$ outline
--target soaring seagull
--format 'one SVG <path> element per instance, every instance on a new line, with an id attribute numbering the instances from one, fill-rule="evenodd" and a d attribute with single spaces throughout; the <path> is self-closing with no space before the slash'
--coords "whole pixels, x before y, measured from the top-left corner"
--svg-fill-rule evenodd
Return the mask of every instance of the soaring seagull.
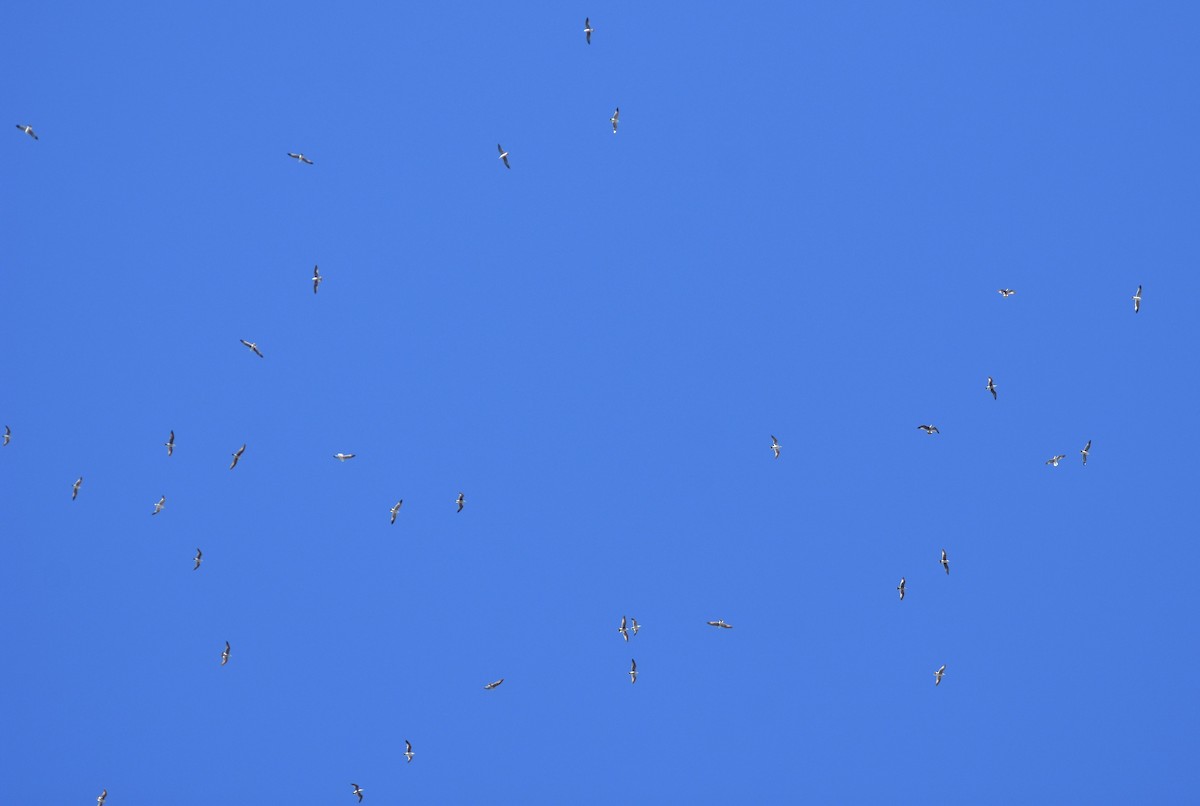
<path id="1" fill-rule="evenodd" d="M 202 552 L 199 547 L 197 549 L 196 555 L 194 558 L 194 569 L 192 570 L 197 570 L 200 566 L 202 562 Z"/>
<path id="2" fill-rule="evenodd" d="M 941 555 L 940 562 L 945 571 L 948 576 L 949 572 L 950 574 L 947 554 L 944 548 L 941 551 Z"/>
<path id="3" fill-rule="evenodd" d="M 1061 460 L 1065 458 L 1065 455 L 1054 455 L 1044 463 L 1047 465 L 1051 465 L 1055 467 L 1058 467 Z"/>
<path id="4" fill-rule="evenodd" d="M 504 682 L 504 678 L 500 678 L 500 679 L 490 683 L 484 685 L 484 689 L 489 690 L 494 689 L 500 685 Z"/>
<path id="5" fill-rule="evenodd" d="M 411 762 L 415 754 L 412 749 L 411 743 L 406 738 L 405 742 L 406 746 L 406 750 L 404 754 L 408 763 L 412 763 Z"/>
<path id="6" fill-rule="evenodd" d="M 905 596 L 906 580 L 904 577 L 902 577 L 897 588 L 899 593 L 899 597 L 900 601 L 903 601 Z"/>
<path id="7" fill-rule="evenodd" d="M 622 636 L 627 643 L 629 638 L 627 627 L 627 618 L 623 615 L 618 631 Z"/>
<path id="8" fill-rule="evenodd" d="M 719 619 L 715 621 L 707 621 L 708 625 L 720 628 L 731 629 L 733 625 L 726 623 L 723 619 Z"/>
<path id="9" fill-rule="evenodd" d="M 945 672 L 946 667 L 944 663 L 939 669 L 934 672 L 935 676 L 935 687 L 939 685 Z"/>
<path id="10" fill-rule="evenodd" d="M 356 456 L 356 454 L 347 454 L 338 452 L 332 456 L 337 459 L 343 462 Z"/>
<path id="11" fill-rule="evenodd" d="M 314 264 L 313 278 L 312 276 L 313 287 L 313 291 L 315 295 L 317 293 L 318 287 L 321 282 L 323 278 L 319 275 L 319 266 Z"/>
<path id="12" fill-rule="evenodd" d="M 363 790 L 356 783 L 352 783 L 353 790 L 352 794 L 357 796 L 358 802 L 362 802 L 363 798 Z"/>
<path id="13" fill-rule="evenodd" d="M 105 801 L 107 797 L 107 791 L 105 788 L 98 797 L 97 802 L 97 806 L 104 806 Z"/>
<path id="14" fill-rule="evenodd" d="M 303 154 L 299 153 L 288 152 L 288 156 L 295 159 L 304 164 L 313 165 L 314 163 Z"/>
<path id="15" fill-rule="evenodd" d="M 637 670 L 636 660 L 631 659 L 631 668 L 629 674 L 631 678 L 631 683 L 635 685 L 638 673 Z"/>
<path id="16" fill-rule="evenodd" d="M 585 17 L 585 26 L 584 31 L 586 39 L 586 43 L 590 45 L 591 36 L 594 30 L 590 24 L 590 18 Z"/>
<path id="17" fill-rule="evenodd" d="M 262 359 L 263 355 L 260 351 L 256 343 L 247 341 L 243 339 L 240 339 L 241 343 L 251 350 Z"/>
<path id="18" fill-rule="evenodd" d="M 390 509 L 390 523 L 394 525 L 395 521 L 403 503 L 403 499 L 401 499 Z"/>
<path id="19" fill-rule="evenodd" d="M 76 499 L 83 480 L 82 475 L 74 482 L 72 494 L 72 502 Z"/>
<path id="20" fill-rule="evenodd" d="M 637 636 L 640 626 L 636 619 L 637 618 L 631 618 L 631 626 L 633 635 Z"/>
<path id="21" fill-rule="evenodd" d="M 16 124 L 16 128 L 20 129 L 34 139 L 37 140 L 39 139 L 33 128 L 29 125 Z"/>
<path id="22" fill-rule="evenodd" d="M 1086 465 L 1092 442 L 1093 441 L 1089 439 L 1087 443 L 1083 449 L 1081 449 L 1082 458 L 1082 462 L 1085 467 Z"/>
<path id="23" fill-rule="evenodd" d="M 506 168 L 510 169 L 511 167 L 508 160 L 509 152 L 505 151 L 499 143 L 497 146 L 499 153 L 499 157 L 503 162 Z"/>
<path id="24" fill-rule="evenodd" d="M 175 437 L 173 429 L 170 433 L 168 441 L 163 446 L 167 448 L 167 453 L 169 457 L 172 456 L 175 443 Z"/>
<path id="25" fill-rule="evenodd" d="M 1134 310 L 1135 314 L 1139 312 L 1141 299 L 1142 285 L 1139 285 L 1135 294 L 1132 298 L 1134 303 Z"/>
<path id="26" fill-rule="evenodd" d="M 463 492 L 460 492 L 456 499 L 457 508 L 456 512 L 460 512 L 463 510 L 465 503 L 465 497 Z"/>
<path id="27" fill-rule="evenodd" d="M 159 500 L 154 506 L 152 516 L 160 513 L 165 505 L 165 495 L 159 498 Z"/>
<path id="28" fill-rule="evenodd" d="M 990 375 L 987 380 L 987 390 L 992 394 L 994 399 L 997 399 L 997 391 L 992 377 Z"/>
<path id="29" fill-rule="evenodd" d="M 939 430 L 936 426 L 932 425 L 919 425 L 918 428 L 924 432 L 929 435 L 936 434 L 940 434 Z"/>
<path id="30" fill-rule="evenodd" d="M 239 449 L 232 454 L 233 459 L 230 466 L 231 470 L 235 468 L 239 461 L 241 456 L 244 452 L 246 448 L 245 442 Z"/>
<path id="31" fill-rule="evenodd" d="M 11 430 L 6 424 L 5 428 L 5 432 L 3 436 L 3 446 L 7 446 L 11 440 Z"/>
<path id="32" fill-rule="evenodd" d="M 771 448 L 776 459 L 780 456 L 780 452 L 781 447 L 774 435 L 772 435 L 771 438 L 772 443 Z"/>
<path id="33" fill-rule="evenodd" d="M 222 666 L 226 665 L 229 659 L 230 655 L 230 645 L 227 640 L 225 643 L 225 648 L 221 656 L 221 664 Z"/>
<path id="34" fill-rule="evenodd" d="M 1016 293 L 1014 289 L 1003 288 L 998 290 L 998 294 L 999 293 L 1005 298 L 1006 298 Z"/>
<path id="35" fill-rule="evenodd" d="M 619 107 L 616 107 L 614 113 L 610 119 L 610 123 L 612 124 L 613 132 L 615 135 L 617 133 L 619 118 Z"/>

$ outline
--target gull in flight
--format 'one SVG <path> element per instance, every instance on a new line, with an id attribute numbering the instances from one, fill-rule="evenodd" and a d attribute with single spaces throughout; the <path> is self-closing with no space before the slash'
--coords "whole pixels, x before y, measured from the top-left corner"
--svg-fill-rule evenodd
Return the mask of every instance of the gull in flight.
<path id="1" fill-rule="evenodd" d="M 1065 455 L 1054 455 L 1044 463 L 1047 465 L 1051 465 L 1058 468 L 1060 460 L 1066 458 Z"/>
<path id="2" fill-rule="evenodd" d="M 313 165 L 314 163 L 303 154 L 299 153 L 288 152 L 288 156 L 295 159 L 304 164 Z"/>
<path id="3" fill-rule="evenodd" d="M 631 668 L 629 674 L 631 678 L 631 683 L 635 684 L 638 675 L 636 661 L 631 659 Z"/>
<path id="4" fill-rule="evenodd" d="M 591 36 L 594 30 L 590 24 L 590 18 L 585 18 L 585 26 L 584 31 L 586 38 L 586 43 L 590 45 Z"/>
<path id="5" fill-rule="evenodd" d="M 484 685 L 484 689 L 489 690 L 494 689 L 500 685 L 504 682 L 504 678 L 500 678 L 500 679 L 490 683 Z"/>
<path id="6" fill-rule="evenodd" d="M 232 454 L 233 459 L 230 466 L 231 470 L 235 468 L 239 461 L 241 456 L 244 452 L 246 448 L 245 442 L 239 449 Z"/>
<path id="7" fill-rule="evenodd" d="M 935 434 L 940 434 L 939 430 L 936 426 L 932 425 L 919 425 L 918 428 L 926 433 L 930 435 Z"/>
<path id="8" fill-rule="evenodd" d="M 83 477 L 81 475 L 74 483 L 73 487 L 72 496 L 72 502 L 76 499 L 80 488 L 83 481 Z"/>
<path id="9" fill-rule="evenodd" d="M 771 438 L 772 443 L 771 448 L 776 459 L 780 456 L 780 452 L 781 447 L 774 435 L 772 435 Z"/>
<path id="10" fill-rule="evenodd" d="M 222 666 L 226 665 L 229 659 L 230 655 L 230 645 L 228 641 L 225 644 L 225 648 L 221 656 L 221 664 Z"/>
<path id="11" fill-rule="evenodd" d="M 323 279 L 319 273 L 319 266 L 314 264 L 314 271 L 312 279 L 313 285 L 313 289 L 315 295 L 318 289 L 319 285 Z"/>
<path id="12" fill-rule="evenodd" d="M 460 512 L 463 510 L 465 503 L 465 497 L 463 492 L 460 492 L 456 499 L 457 508 L 456 512 Z"/>
<path id="13" fill-rule="evenodd" d="M 616 107 L 613 115 L 610 119 L 610 123 L 612 124 L 613 132 L 615 135 L 617 133 L 619 118 L 619 107 Z"/>
<path id="14" fill-rule="evenodd" d="M 1085 467 L 1086 465 L 1092 442 L 1093 441 L 1089 439 L 1087 443 L 1083 449 L 1081 449 L 1082 458 L 1082 462 Z"/>
<path id="15" fill-rule="evenodd" d="M 904 577 L 902 577 L 897 588 L 899 593 L 899 597 L 900 601 L 903 601 L 905 596 L 906 580 Z"/>
<path id="16" fill-rule="evenodd" d="M 403 499 L 401 499 L 390 509 L 390 523 L 394 525 L 399 511 L 403 503 Z"/>
<path id="17" fill-rule="evenodd" d="M 949 566 L 947 554 L 944 548 L 943 550 L 942 548 L 940 562 L 945 571 L 948 576 L 949 573 Z"/>
<path id="18" fill-rule="evenodd" d="M 334 458 L 338 459 L 338 460 L 343 462 L 356 456 L 356 454 L 346 454 L 341 452 L 334 454 Z"/>
<path id="19" fill-rule="evenodd" d="M 363 798 L 363 790 L 355 783 L 351 783 L 353 790 L 352 794 L 357 796 L 358 802 L 362 802 Z"/>
<path id="20" fill-rule="evenodd" d="M 3 446 L 7 446 L 11 440 L 11 430 L 6 424 L 5 428 L 5 432 L 3 436 Z"/>
<path id="21" fill-rule="evenodd" d="M 935 687 L 940 684 L 945 672 L 946 667 L 944 663 L 939 669 L 934 672 L 935 676 Z"/>
<path id="22" fill-rule="evenodd" d="M 1142 285 L 1139 285 L 1135 294 L 1132 298 L 1134 303 L 1134 310 L 1135 314 L 1139 312 L 1141 299 Z"/>
<path id="23" fill-rule="evenodd" d="M 999 293 L 1005 298 L 1006 298 L 1016 293 L 1015 289 L 1004 288 L 998 289 L 998 293 Z"/>
<path id="24" fill-rule="evenodd" d="M 623 615 L 618 631 L 622 636 L 627 643 L 629 638 L 627 627 L 626 625 L 627 623 L 626 617 Z"/>
<path id="25" fill-rule="evenodd" d="M 636 619 L 637 618 L 631 618 L 632 633 L 636 636 L 639 632 L 640 626 Z"/>
<path id="26" fill-rule="evenodd" d="M 175 443 L 175 437 L 173 429 L 170 433 L 168 441 L 163 446 L 167 448 L 167 453 L 169 457 L 172 456 Z"/>
<path id="27" fill-rule="evenodd" d="M 97 800 L 97 806 L 104 806 L 105 801 L 107 797 L 107 791 L 105 788 L 100 795 Z"/>
<path id="28" fill-rule="evenodd" d="M 159 501 L 154 505 L 154 509 L 151 516 L 159 514 L 165 506 L 165 495 L 160 497 Z"/>
<path id="29" fill-rule="evenodd" d="M 35 140 L 39 139 L 33 128 L 29 125 L 16 124 L 16 128 L 20 129 L 31 137 Z"/>
<path id="30" fill-rule="evenodd" d="M 262 359 L 263 355 L 260 351 L 256 343 L 247 341 L 241 338 L 241 343 L 251 350 Z"/>
<path id="31" fill-rule="evenodd" d="M 723 619 L 719 619 L 715 621 L 707 621 L 708 625 L 720 628 L 731 629 L 733 625 L 726 623 Z"/>
<path id="32" fill-rule="evenodd" d="M 411 743 L 406 738 L 405 742 L 406 746 L 406 750 L 404 754 L 408 763 L 412 763 L 411 762 L 415 754 L 412 749 Z"/>
<path id="33" fill-rule="evenodd" d="M 511 167 L 508 160 L 509 152 L 505 151 L 499 143 L 498 145 L 499 157 L 503 162 L 506 168 L 510 169 Z"/>
<path id="34" fill-rule="evenodd" d="M 198 547 L 197 549 L 196 555 L 194 558 L 194 569 L 192 570 L 196 570 L 200 567 L 202 560 L 202 552 Z"/>
<path id="35" fill-rule="evenodd" d="M 987 390 L 992 394 L 994 399 L 997 399 L 997 390 L 992 377 L 990 375 L 987 380 Z"/>

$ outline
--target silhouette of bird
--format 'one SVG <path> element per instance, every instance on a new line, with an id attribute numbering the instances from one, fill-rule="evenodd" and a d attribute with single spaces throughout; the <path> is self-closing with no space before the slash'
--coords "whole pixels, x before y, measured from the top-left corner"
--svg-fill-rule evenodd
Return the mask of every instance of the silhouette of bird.
<path id="1" fill-rule="evenodd" d="M 167 449 L 167 453 L 168 457 L 173 456 L 173 450 L 175 443 L 175 435 L 173 429 L 170 433 L 168 441 L 164 445 Z"/>
<path id="2" fill-rule="evenodd" d="M 72 502 L 76 499 L 83 480 L 81 475 L 74 483 L 72 493 Z"/>
<path id="3" fill-rule="evenodd" d="M 1084 448 L 1080 451 L 1082 455 L 1082 462 L 1083 466 L 1086 466 L 1087 461 L 1090 451 L 1092 440 L 1089 439 L 1087 443 Z"/>
<path id="4" fill-rule="evenodd" d="M 935 434 L 940 434 L 939 430 L 936 426 L 932 425 L 919 425 L 918 428 L 926 433 L 930 435 Z"/>
<path id="5" fill-rule="evenodd" d="M 315 164 L 303 154 L 299 153 L 288 152 L 288 156 L 297 160 L 298 162 L 310 165 Z"/>
<path id="6" fill-rule="evenodd" d="M 353 790 L 352 794 L 357 796 L 358 802 L 362 802 L 363 798 L 363 791 L 359 785 L 352 783 Z"/>
<path id="7" fill-rule="evenodd" d="M 21 130 L 35 140 L 39 139 L 33 128 L 29 125 L 16 124 L 16 128 Z"/>
<path id="8" fill-rule="evenodd" d="M 390 523 L 394 525 L 399 511 L 403 503 L 403 499 L 401 499 L 391 508 L 390 513 Z"/>
<path id="9" fill-rule="evenodd" d="M 227 641 L 223 652 L 221 656 L 221 664 L 222 666 L 226 665 L 229 659 L 230 655 L 230 645 L 228 641 Z"/>
<path id="10" fill-rule="evenodd" d="M 635 684 L 638 675 L 636 661 L 631 659 L 631 668 L 629 674 L 631 678 L 631 684 Z"/>
<path id="11" fill-rule="evenodd" d="M 246 448 L 245 442 L 239 449 L 232 454 L 233 459 L 230 466 L 231 470 L 235 468 L 239 461 Z"/>
<path id="12" fill-rule="evenodd" d="M 241 343 L 251 350 L 257 355 L 261 358 L 264 357 L 260 351 L 256 343 L 247 341 L 241 338 Z"/>
<path id="13" fill-rule="evenodd" d="M 1139 285 L 1135 294 L 1132 298 L 1134 303 L 1134 310 L 1135 314 L 1139 312 L 1140 308 L 1141 297 L 1142 289 L 1142 285 Z"/>
<path id="14" fill-rule="evenodd" d="M 506 151 L 498 144 L 499 157 L 503 162 L 506 168 L 510 169 L 511 167 L 508 158 L 510 153 Z"/>

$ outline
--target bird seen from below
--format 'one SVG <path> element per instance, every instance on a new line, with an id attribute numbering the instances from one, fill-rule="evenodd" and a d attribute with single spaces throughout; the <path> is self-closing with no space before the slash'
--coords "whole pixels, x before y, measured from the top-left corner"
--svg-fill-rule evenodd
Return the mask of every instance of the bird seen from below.
<path id="1" fill-rule="evenodd" d="M 313 291 L 314 295 L 317 294 L 318 288 L 323 279 L 319 273 L 319 265 L 314 265 L 312 280 L 313 286 Z"/>
<path id="2" fill-rule="evenodd" d="M 631 680 L 631 684 L 635 684 L 638 676 L 636 660 L 631 660 L 631 667 L 629 673 Z"/>
<path id="3" fill-rule="evenodd" d="M 310 165 L 314 165 L 313 161 L 307 158 L 304 154 L 300 153 L 288 152 L 287 156 L 291 158 L 295 159 L 300 163 Z"/>
<path id="4" fill-rule="evenodd" d="M 485 690 L 491 690 L 496 688 L 504 682 L 504 678 L 501 678 L 493 682 L 484 685 Z"/>
<path id="5" fill-rule="evenodd" d="M 732 629 L 732 625 L 727 623 L 723 619 L 719 619 L 714 621 L 707 621 L 707 624 L 710 626 L 727 629 Z"/>
<path id="6" fill-rule="evenodd" d="M 987 377 L 987 384 L 986 388 L 992 395 L 994 399 L 997 399 L 997 389 L 991 376 Z"/>
<path id="7" fill-rule="evenodd" d="M 152 516 L 160 513 L 165 505 L 165 495 L 163 495 L 155 505 L 152 514 Z"/>
<path id="8" fill-rule="evenodd" d="M 906 579 L 902 577 L 897 587 L 899 593 L 899 597 L 900 601 L 903 601 L 905 597 L 906 587 Z"/>
<path id="9" fill-rule="evenodd" d="M 227 664 L 229 660 L 230 656 L 230 643 L 225 641 L 225 647 L 221 655 L 221 665 L 223 666 Z"/>
<path id="10" fill-rule="evenodd" d="M 781 446 L 774 435 L 771 435 L 771 449 L 773 452 L 774 459 L 779 459 L 781 451 Z"/>
<path id="11" fill-rule="evenodd" d="M 264 357 L 258 347 L 256 343 L 241 339 L 241 343 L 257 355 L 258 357 L 262 358 Z"/>
<path id="12" fill-rule="evenodd" d="M 616 107 L 614 112 L 610 119 L 610 122 L 612 126 L 612 130 L 615 135 L 617 133 L 619 118 L 619 107 Z"/>
<path id="13" fill-rule="evenodd" d="M 950 572 L 948 558 L 945 548 L 941 549 L 940 563 L 944 569 L 947 576 Z"/>
<path id="14" fill-rule="evenodd" d="M 463 492 L 460 492 L 457 497 L 455 501 L 457 508 L 456 512 L 461 512 L 465 505 L 465 497 Z"/>
<path id="15" fill-rule="evenodd" d="M 1082 456 L 1082 465 L 1086 466 L 1092 443 L 1092 440 L 1089 439 L 1085 446 L 1080 452 Z"/>
<path id="16" fill-rule="evenodd" d="M 173 451 L 175 444 L 175 432 L 172 430 L 169 435 L 168 441 L 164 445 L 167 449 L 167 453 L 168 457 L 173 456 Z"/>
<path id="17" fill-rule="evenodd" d="M 232 461 L 230 466 L 230 470 L 234 469 L 237 465 L 246 448 L 246 444 L 244 444 L 232 454 Z"/>
<path id="18" fill-rule="evenodd" d="M 76 500 L 79 490 L 83 481 L 83 477 L 81 475 L 74 483 L 72 491 L 72 501 Z"/>
<path id="19" fill-rule="evenodd" d="M 508 169 L 512 169 L 508 159 L 509 155 L 509 152 L 504 150 L 500 144 L 496 144 L 499 152 L 499 159 L 503 161 L 504 166 Z"/>
<path id="20" fill-rule="evenodd" d="M 193 570 L 198 570 L 201 565 L 203 555 L 201 549 L 197 548 L 195 557 L 194 558 L 194 566 Z"/>
<path id="21" fill-rule="evenodd" d="M 16 127 L 28 135 L 35 140 L 39 140 L 38 135 L 34 132 L 33 128 L 29 125 L 16 124 Z"/>
<path id="22" fill-rule="evenodd" d="M 939 430 L 936 426 L 932 425 L 919 425 L 918 428 L 924 432 L 929 435 L 936 434 L 940 434 Z"/>
<path id="23" fill-rule="evenodd" d="M 946 666 L 943 664 L 939 669 L 934 672 L 935 676 L 935 687 L 939 685 L 945 673 Z"/>
<path id="24" fill-rule="evenodd" d="M 403 499 L 400 499 L 390 510 L 390 522 L 393 526 L 396 521 L 397 516 L 401 508 L 403 503 Z"/>
<path id="25" fill-rule="evenodd" d="M 1132 298 L 1134 305 L 1134 311 L 1136 315 L 1140 310 L 1140 305 L 1142 298 L 1142 290 L 1143 286 L 1139 285 L 1135 293 Z"/>

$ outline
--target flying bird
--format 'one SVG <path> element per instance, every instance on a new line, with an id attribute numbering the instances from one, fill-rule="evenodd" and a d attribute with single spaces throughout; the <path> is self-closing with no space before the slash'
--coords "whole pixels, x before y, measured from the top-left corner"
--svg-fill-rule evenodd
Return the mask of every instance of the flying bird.
<path id="1" fill-rule="evenodd" d="M 72 502 L 76 499 L 83 480 L 82 475 L 74 482 L 72 494 Z"/>
<path id="2" fill-rule="evenodd" d="M 629 638 L 627 627 L 626 625 L 627 623 L 626 617 L 623 615 L 618 631 L 622 636 L 627 643 Z"/>
<path id="3" fill-rule="evenodd" d="M 165 495 L 160 497 L 159 501 L 154 505 L 154 509 L 151 516 L 159 514 L 165 506 Z"/>
<path id="4" fill-rule="evenodd" d="M 906 579 L 902 577 L 897 588 L 899 593 L 899 597 L 900 601 L 903 601 L 905 596 L 906 583 Z"/>
<path id="5" fill-rule="evenodd" d="M 631 683 L 635 684 L 638 675 L 636 661 L 631 659 L 631 668 L 629 674 L 631 678 Z"/>
<path id="6" fill-rule="evenodd" d="M 303 154 L 299 153 L 288 152 L 288 156 L 295 159 L 304 164 L 313 165 L 314 163 Z"/>
<path id="7" fill-rule="evenodd" d="M 33 128 L 29 125 L 16 124 L 16 128 L 21 130 L 35 140 L 39 139 Z"/>
<path id="8" fill-rule="evenodd" d="M 313 289 L 315 295 L 318 289 L 319 285 L 323 279 L 319 273 L 319 266 L 314 264 L 314 271 L 312 279 L 313 285 Z"/>
<path id="9" fill-rule="evenodd" d="M 612 124 L 613 132 L 615 135 L 617 133 L 619 118 L 619 107 L 616 107 L 613 115 L 610 119 L 610 123 Z"/>
<path id="10" fill-rule="evenodd" d="M 949 573 L 949 566 L 947 554 L 944 548 L 943 550 L 942 548 L 940 562 L 945 571 L 948 576 Z"/>
<path id="11" fill-rule="evenodd" d="M 229 659 L 230 655 L 230 645 L 228 641 L 227 641 L 223 652 L 221 656 L 221 664 L 222 666 L 226 665 Z"/>
<path id="12" fill-rule="evenodd" d="M 173 429 L 170 433 L 168 441 L 164 445 L 167 449 L 167 453 L 169 457 L 173 455 L 173 450 L 175 443 L 175 437 Z"/>
<path id="13" fill-rule="evenodd" d="M 192 570 L 196 570 L 201 566 L 202 558 L 202 552 L 199 547 L 197 549 L 196 555 L 194 558 L 194 569 Z"/>
<path id="14" fill-rule="evenodd" d="M 707 621 L 708 625 L 720 628 L 731 629 L 733 625 L 726 623 L 723 619 L 719 619 L 715 621 Z"/>
<path id="15" fill-rule="evenodd" d="M 584 31 L 586 39 L 586 43 L 590 45 L 591 36 L 594 30 L 590 24 L 590 18 L 585 18 L 585 26 Z"/>
<path id="16" fill-rule="evenodd" d="M 631 622 L 632 632 L 635 636 L 638 634 L 640 627 L 639 623 L 637 622 L 636 618 L 631 618 Z"/>
<path id="17" fill-rule="evenodd" d="M 772 434 L 771 439 L 772 443 L 771 448 L 776 459 L 780 456 L 780 452 L 781 447 L 776 438 Z"/>
<path id="18" fill-rule="evenodd" d="M 945 672 L 946 667 L 944 663 L 939 669 L 935 671 L 935 687 L 939 685 Z"/>
<path id="19" fill-rule="evenodd" d="M 508 160 L 509 152 L 505 151 L 499 143 L 498 145 L 499 157 L 503 162 L 506 168 L 510 169 L 511 167 Z"/>
<path id="20" fill-rule="evenodd" d="M 1139 312 L 1141 299 L 1142 285 L 1139 285 L 1135 294 L 1132 298 L 1134 305 L 1134 310 L 1135 314 Z"/>
<path id="21" fill-rule="evenodd" d="M 494 689 L 500 685 L 504 682 L 504 678 L 500 678 L 500 679 L 490 683 L 484 685 L 484 689 L 489 690 Z"/>
<path id="22" fill-rule="evenodd" d="M 263 355 L 260 351 L 256 343 L 247 341 L 241 338 L 241 343 L 251 350 L 262 359 Z"/>
<path id="23" fill-rule="evenodd" d="M 358 802 L 362 802 L 363 798 L 363 790 L 356 783 L 352 783 L 353 790 L 352 794 L 357 796 Z"/>
<path id="24" fill-rule="evenodd" d="M 411 743 L 406 738 L 405 742 L 406 746 L 406 750 L 404 754 L 408 763 L 412 763 L 411 762 L 415 754 L 412 749 Z"/>
<path id="25" fill-rule="evenodd" d="M 230 466 L 231 470 L 235 468 L 239 461 L 241 456 L 244 452 L 246 448 L 245 442 L 239 449 L 232 454 L 233 459 Z"/>
<path id="26" fill-rule="evenodd" d="M 460 512 L 463 510 L 465 502 L 465 497 L 463 492 L 460 492 L 456 499 L 457 508 L 456 512 Z"/>
<path id="27" fill-rule="evenodd" d="M 399 511 L 403 503 L 403 499 L 401 499 L 390 509 L 390 523 L 394 525 Z"/>
<path id="28" fill-rule="evenodd" d="M 107 791 L 105 788 L 98 797 L 97 802 L 97 806 L 104 806 L 105 801 L 107 797 Z"/>
<path id="29" fill-rule="evenodd" d="M 926 433 L 930 435 L 935 434 L 940 434 L 939 430 L 936 426 L 932 425 L 919 425 L 918 428 Z"/>
<path id="30" fill-rule="evenodd" d="M 1093 441 L 1089 439 L 1087 443 L 1083 449 L 1081 449 L 1082 458 L 1082 462 L 1085 467 L 1086 465 L 1092 442 Z"/>
<path id="31" fill-rule="evenodd" d="M 997 399 L 997 390 L 992 377 L 990 375 L 987 380 L 987 390 L 992 394 L 994 399 Z"/>
<path id="32" fill-rule="evenodd" d="M 1005 298 L 1006 298 L 1016 293 L 1014 289 L 1001 288 L 1003 289 L 998 289 L 998 293 L 999 293 Z"/>
<path id="33" fill-rule="evenodd" d="M 338 460 L 343 462 L 356 456 L 356 454 L 346 454 L 341 452 L 334 454 L 334 458 L 338 459 Z"/>
<path id="34" fill-rule="evenodd" d="M 1044 463 L 1047 465 L 1051 465 L 1058 468 L 1060 460 L 1066 458 L 1065 455 L 1054 455 Z"/>
<path id="35" fill-rule="evenodd" d="M 7 446 L 11 440 L 11 430 L 6 424 L 5 428 L 5 432 L 3 438 L 3 446 Z"/>

